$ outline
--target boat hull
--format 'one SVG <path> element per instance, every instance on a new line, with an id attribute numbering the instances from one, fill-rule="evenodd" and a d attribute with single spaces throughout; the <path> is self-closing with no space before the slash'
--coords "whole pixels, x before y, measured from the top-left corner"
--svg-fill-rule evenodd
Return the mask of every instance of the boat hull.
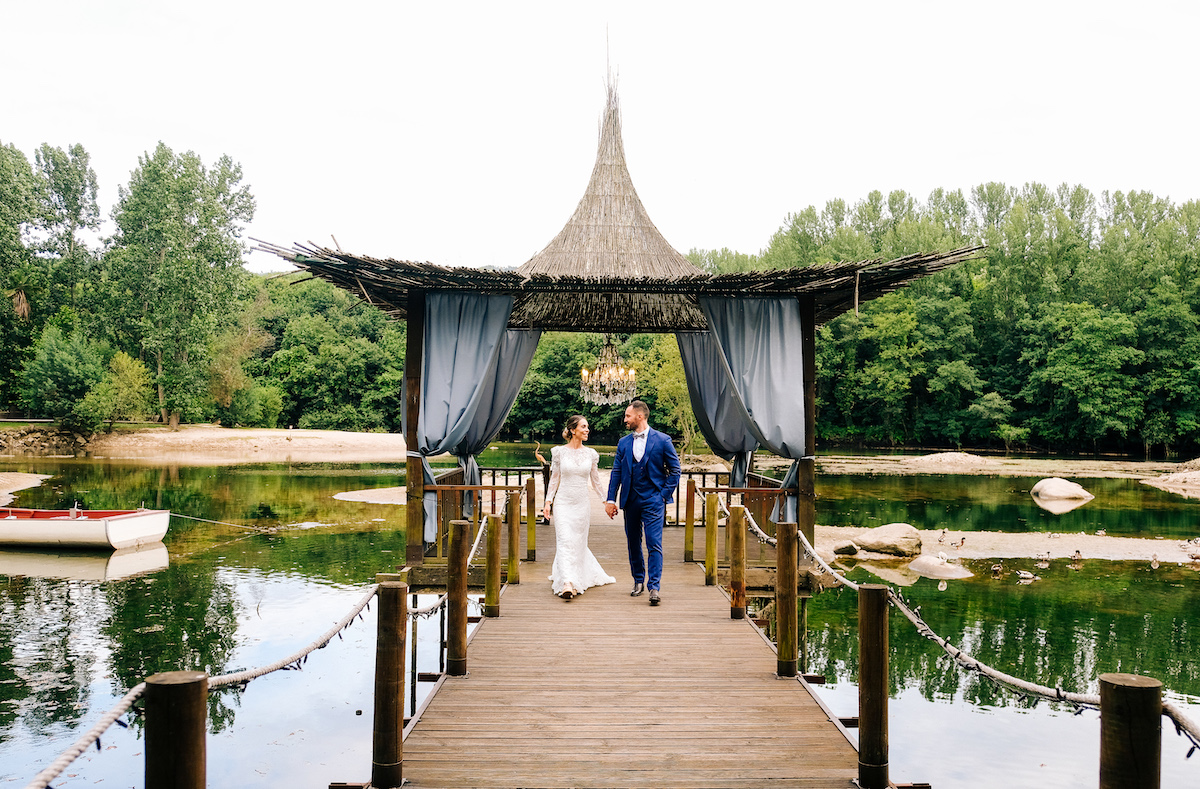
<path id="1" fill-rule="evenodd" d="M 170 511 L 166 510 L 102 511 L 80 510 L 37 510 L 14 508 L 0 508 L 0 546 L 56 547 L 63 548 L 99 548 L 122 549 L 160 542 L 165 535 L 169 526 Z"/>

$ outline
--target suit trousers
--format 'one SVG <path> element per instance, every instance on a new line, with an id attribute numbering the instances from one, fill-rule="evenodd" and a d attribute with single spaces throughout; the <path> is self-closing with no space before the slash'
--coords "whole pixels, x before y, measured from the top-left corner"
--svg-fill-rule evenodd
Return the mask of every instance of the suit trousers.
<path id="1" fill-rule="evenodd" d="M 635 583 L 644 583 L 649 590 L 659 590 L 663 564 L 662 535 L 665 518 L 665 507 L 662 498 L 658 494 L 640 495 L 634 489 L 628 496 L 624 510 L 624 519 L 631 573 Z M 646 548 L 645 557 L 642 549 L 643 535 Z"/>

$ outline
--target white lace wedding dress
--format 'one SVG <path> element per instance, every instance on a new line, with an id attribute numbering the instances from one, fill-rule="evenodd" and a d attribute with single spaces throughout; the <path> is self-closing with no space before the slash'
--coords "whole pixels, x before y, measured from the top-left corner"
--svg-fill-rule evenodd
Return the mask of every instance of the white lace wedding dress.
<path id="1" fill-rule="evenodd" d="M 614 583 L 616 578 L 607 575 L 588 547 L 588 537 L 591 513 L 589 483 L 603 500 L 602 485 L 598 469 L 598 452 L 588 447 L 571 448 L 565 445 L 552 447 L 551 474 L 546 500 L 552 502 L 552 519 L 556 535 L 556 552 L 550 577 L 554 594 L 560 595 L 568 582 L 576 595 L 591 587 Z"/>

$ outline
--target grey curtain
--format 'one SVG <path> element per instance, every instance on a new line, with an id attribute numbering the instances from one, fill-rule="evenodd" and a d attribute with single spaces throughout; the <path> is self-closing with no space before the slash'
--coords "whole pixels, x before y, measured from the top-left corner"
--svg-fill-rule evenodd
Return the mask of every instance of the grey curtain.
<path id="1" fill-rule="evenodd" d="M 480 484 L 480 469 L 474 457 L 495 437 L 511 409 L 540 337 L 540 331 L 510 331 L 505 329 L 514 304 L 512 296 L 438 292 L 426 294 L 421 406 L 417 432 L 426 486 L 435 483 L 427 457 L 447 452 L 455 455 L 464 469 L 464 485 Z M 424 495 L 424 540 L 434 541 L 437 531 L 436 493 Z M 473 497 L 466 497 L 468 515 L 473 513 Z"/>
<path id="2" fill-rule="evenodd" d="M 715 454 L 733 463 L 730 482 L 730 487 L 744 487 L 752 453 L 760 446 L 749 426 L 751 420 L 734 388 L 723 361 L 720 347 L 709 332 L 678 332 L 676 338 L 680 351 L 692 409 L 701 432 L 709 446 Z"/>
<path id="3" fill-rule="evenodd" d="M 696 381 L 709 389 L 699 395 L 702 403 L 717 403 L 716 408 L 705 405 L 703 411 L 723 426 L 713 428 L 720 444 L 720 434 L 735 435 L 740 427 L 761 446 L 780 456 L 797 461 L 802 457 L 805 442 L 803 403 L 804 379 L 800 355 L 802 327 L 798 302 L 791 298 L 726 298 L 706 297 L 699 300 L 708 320 L 712 339 L 720 352 L 707 354 L 706 365 L 719 368 L 719 373 L 710 371 L 695 374 Z M 784 511 L 772 514 L 773 520 L 796 521 L 797 501 L 795 494 L 785 498 Z M 793 462 L 784 478 L 783 487 L 795 488 L 798 481 L 798 462 Z M 720 403 L 721 397 L 734 402 L 724 405 Z M 723 375 L 728 388 L 719 385 Z"/>

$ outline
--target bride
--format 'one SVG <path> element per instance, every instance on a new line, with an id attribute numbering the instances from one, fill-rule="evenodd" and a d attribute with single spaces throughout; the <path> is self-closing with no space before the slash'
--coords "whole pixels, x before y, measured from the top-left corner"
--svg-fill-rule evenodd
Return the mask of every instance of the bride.
<path id="1" fill-rule="evenodd" d="M 615 578 L 607 575 L 588 547 L 588 538 L 591 510 L 588 484 L 602 498 L 597 451 L 583 446 L 589 435 L 589 424 L 582 415 L 573 415 L 567 421 L 563 434 L 566 444 L 552 448 L 551 475 L 545 498 L 543 514 L 549 519 L 552 512 L 556 536 L 556 552 L 550 577 L 553 593 L 567 600 L 582 593 L 589 587 L 615 583 Z"/>

